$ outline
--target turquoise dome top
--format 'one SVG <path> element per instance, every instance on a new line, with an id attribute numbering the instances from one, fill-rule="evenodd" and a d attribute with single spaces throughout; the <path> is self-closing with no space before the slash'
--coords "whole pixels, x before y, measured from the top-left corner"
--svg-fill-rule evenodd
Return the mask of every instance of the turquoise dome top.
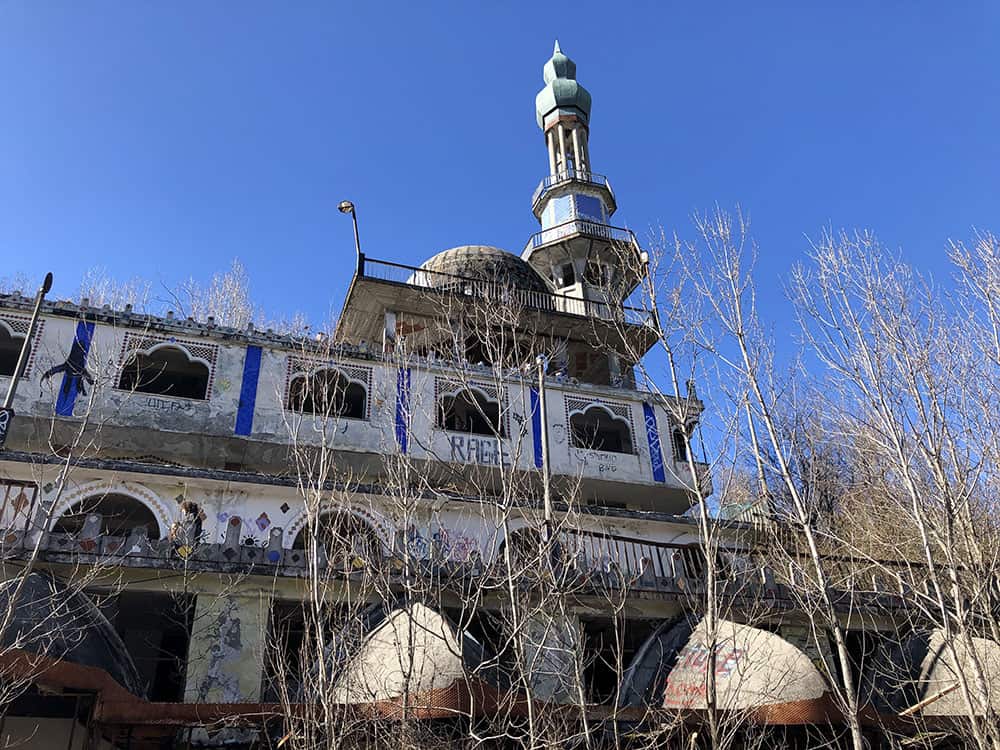
<path id="1" fill-rule="evenodd" d="M 552 56 L 543 69 L 543 79 L 546 85 L 536 96 L 536 117 L 539 128 L 543 127 L 545 117 L 555 109 L 574 109 L 586 124 L 589 120 L 591 101 L 591 95 L 583 86 L 576 81 L 576 64 L 562 52 L 556 40 Z"/>

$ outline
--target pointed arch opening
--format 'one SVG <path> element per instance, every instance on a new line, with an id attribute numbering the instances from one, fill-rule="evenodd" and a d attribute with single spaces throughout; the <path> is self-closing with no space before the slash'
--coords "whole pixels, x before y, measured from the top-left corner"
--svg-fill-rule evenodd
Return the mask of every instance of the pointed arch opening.
<path id="1" fill-rule="evenodd" d="M 149 540 L 156 540 L 160 538 L 159 524 L 155 515 L 146 505 L 131 496 L 119 493 L 107 493 L 90 496 L 74 504 L 59 517 L 52 527 L 51 532 L 77 536 L 82 532 L 87 516 L 98 515 L 101 519 L 100 534 L 127 538 L 136 527 L 145 527 Z"/>
<path id="2" fill-rule="evenodd" d="M 446 430 L 495 437 L 506 437 L 504 421 L 501 416 L 500 403 L 479 390 L 472 388 L 467 388 L 440 397 L 438 407 L 438 426 Z"/>
<path id="3" fill-rule="evenodd" d="M 352 513 L 332 511 L 319 516 L 314 523 L 307 523 L 296 536 L 292 544 L 292 549 L 304 550 L 309 549 L 314 536 L 319 546 L 324 551 L 330 566 L 347 571 L 364 569 L 380 564 L 383 557 L 383 545 L 375 529 L 363 519 Z"/>
<path id="4" fill-rule="evenodd" d="M 290 381 L 286 407 L 289 411 L 320 416 L 331 416 L 355 419 L 365 419 L 367 415 L 367 390 L 364 384 L 351 380 L 339 370 L 334 368 L 325 368 L 306 374 L 297 375 Z"/>
<path id="5" fill-rule="evenodd" d="M 207 399 L 210 374 L 209 367 L 202 362 L 191 358 L 185 350 L 177 346 L 162 346 L 147 352 L 143 351 L 136 352 L 129 357 L 122 368 L 118 385 L 119 389 L 152 395 L 169 396 L 199 400 Z"/>
<path id="6" fill-rule="evenodd" d="M 572 442 L 575 447 L 592 450 L 627 454 L 634 453 L 631 429 L 627 421 L 614 415 L 604 407 L 595 404 L 588 407 L 583 411 L 571 415 L 570 422 Z"/>

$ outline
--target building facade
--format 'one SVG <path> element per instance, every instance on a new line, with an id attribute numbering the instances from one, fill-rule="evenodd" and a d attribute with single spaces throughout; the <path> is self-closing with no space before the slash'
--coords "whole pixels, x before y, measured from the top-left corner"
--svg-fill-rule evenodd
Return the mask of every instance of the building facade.
<path id="1" fill-rule="evenodd" d="M 690 508 L 712 493 L 708 467 L 690 455 L 703 406 L 693 389 L 667 395 L 637 381 L 634 365 L 657 342 L 655 315 L 627 303 L 644 280 L 645 258 L 632 232 L 611 223 L 618 203 L 608 179 L 593 170 L 589 143 L 591 98 L 557 43 L 535 103 L 548 169 L 531 200 L 540 227 L 519 255 L 478 244 L 452 248 L 410 267 L 361 254 L 334 334 L 306 337 L 64 302 L 45 303 L 14 403 L 16 416 L 0 459 L 0 521 L 5 580 L 4 664 L 11 687 L 2 731 L 27 747 L 320 746 L 374 741 L 366 726 L 448 726 L 450 741 L 470 743 L 479 721 L 518 727 L 492 744 L 538 744 L 528 735 L 619 736 L 657 710 L 656 726 L 704 708 L 706 663 L 713 664 L 720 706 L 766 725 L 812 725 L 832 716 L 829 650 L 810 631 L 810 620 L 753 550 L 753 525 L 728 523 L 709 553 L 728 601 L 716 647 L 703 645 L 706 543 Z M 26 338 L 32 300 L 15 294 L 0 296 L 0 385 L 6 386 Z M 892 629 L 893 595 L 871 581 L 861 630 Z"/>

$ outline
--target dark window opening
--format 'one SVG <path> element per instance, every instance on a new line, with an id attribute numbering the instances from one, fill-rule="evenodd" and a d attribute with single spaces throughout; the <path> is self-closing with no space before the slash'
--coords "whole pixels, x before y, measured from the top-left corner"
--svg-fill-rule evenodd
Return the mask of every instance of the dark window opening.
<path id="1" fill-rule="evenodd" d="M 652 633 L 656 625 L 655 621 L 637 620 L 627 620 L 623 618 L 595 618 L 581 620 L 583 640 L 583 683 L 587 701 L 594 704 L 611 704 L 616 702 L 624 673 L 630 665 L 636 653 Z"/>
<path id="2" fill-rule="evenodd" d="M 580 448 L 617 453 L 633 453 L 633 448 L 630 428 L 624 420 L 614 417 L 605 409 L 599 406 L 591 406 L 581 413 L 573 414 L 570 419 L 573 445 Z"/>
<path id="3" fill-rule="evenodd" d="M 479 391 L 467 389 L 441 398 L 438 412 L 438 426 L 451 431 L 466 432 L 480 435 L 505 437 L 504 425 L 500 413 L 500 405 Z"/>
<path id="4" fill-rule="evenodd" d="M 365 419 L 367 414 L 367 394 L 364 385 L 349 380 L 337 369 L 324 369 L 305 376 L 297 377 L 290 383 L 287 408 L 292 411 L 313 415 L 342 417 L 354 419 Z"/>
<path id="5" fill-rule="evenodd" d="M 194 595 L 126 590 L 103 599 L 100 593 L 92 595 L 100 609 L 122 639 L 147 689 L 147 700 L 174 703 L 183 699 L 186 666 L 194 612 Z"/>
<path id="6" fill-rule="evenodd" d="M 9 332 L 5 325 L 0 324 L 0 376 L 13 376 L 22 347 L 25 340 L 23 337 L 16 336 Z"/>
<path id="7" fill-rule="evenodd" d="M 323 653 L 330 678 L 336 679 L 337 673 L 360 648 L 366 635 L 385 618 L 385 608 L 379 604 L 323 605 L 317 610 L 310 603 L 298 601 L 275 601 L 272 607 L 264 654 L 262 698 L 265 702 L 308 702 L 319 698 L 319 683 L 315 680 L 319 667 L 319 655 Z"/>
<path id="8" fill-rule="evenodd" d="M 135 527 L 146 527 L 148 539 L 153 540 L 159 539 L 159 528 L 156 517 L 147 507 L 133 497 L 111 493 L 104 495 L 97 495 L 83 500 L 75 504 L 58 519 L 52 528 L 52 532 L 78 535 L 82 530 L 87 516 L 93 514 L 101 516 L 101 535 L 128 537 Z"/>
<path id="9" fill-rule="evenodd" d="M 566 287 L 574 285 L 576 282 L 574 265 L 571 263 L 565 263 L 560 268 L 561 279 L 559 285 L 561 287 Z"/>
<path id="10" fill-rule="evenodd" d="M 379 565 L 382 559 L 383 546 L 375 531 L 363 520 L 355 515 L 331 513 L 321 516 L 316 523 L 306 525 L 298 534 L 292 544 L 292 549 L 309 550 L 313 534 L 317 534 L 317 541 L 331 566 L 348 572 L 354 570 L 363 570 Z"/>
<path id="11" fill-rule="evenodd" d="M 132 355 L 123 367 L 118 385 L 119 389 L 154 395 L 169 396 L 201 400 L 207 399 L 210 370 L 205 364 L 191 359 L 186 352 L 179 348 L 167 346 L 156 349 L 150 353 L 138 352 Z"/>
<path id="12" fill-rule="evenodd" d="M 673 443 L 673 452 L 675 460 L 681 462 L 687 461 L 688 457 L 687 443 L 687 439 L 683 430 L 679 428 L 675 428 L 672 433 Z"/>

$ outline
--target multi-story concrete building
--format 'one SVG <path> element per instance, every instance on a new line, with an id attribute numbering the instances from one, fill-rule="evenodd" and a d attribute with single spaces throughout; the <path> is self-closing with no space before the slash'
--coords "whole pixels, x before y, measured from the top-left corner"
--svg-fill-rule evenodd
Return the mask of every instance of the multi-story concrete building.
<path id="1" fill-rule="evenodd" d="M 698 525 L 686 511 L 711 488 L 707 468 L 690 457 L 690 438 L 704 408 L 693 391 L 668 397 L 636 383 L 633 365 L 657 340 L 649 313 L 626 305 L 645 270 L 634 233 L 611 223 L 618 202 L 608 180 L 594 171 L 589 145 L 591 98 L 557 44 L 535 104 L 549 167 L 531 202 L 540 226 L 520 255 L 476 245 L 451 248 L 413 267 L 357 254 L 354 276 L 334 335 L 304 337 L 68 302 L 44 303 L 14 406 L 17 413 L 0 459 L 0 520 L 7 581 L 4 666 L 24 683 L 7 707 L 2 731 L 32 747 L 144 747 L 292 742 L 287 718 L 318 698 L 302 685 L 316 674 L 301 667 L 311 605 L 356 606 L 359 633 L 345 653 L 316 650 L 305 661 L 330 664 L 328 693 L 339 706 L 383 706 L 372 715 L 398 718 L 387 706 L 417 706 L 422 721 L 451 721 L 504 711 L 520 716 L 528 702 L 577 706 L 579 722 L 620 709 L 699 709 L 706 665 L 696 620 L 706 558 Z M 756 565 L 733 523 L 719 559 L 744 624 L 732 625 L 716 677 L 735 707 L 779 723 L 817 721 L 831 711 L 822 650 L 768 571 Z M 0 297 L 0 386 L 11 376 L 27 332 L 32 300 L 15 294 Z M 518 623 L 510 601 L 523 595 L 530 601 Z M 883 607 L 870 628 L 892 622 Z"/>

